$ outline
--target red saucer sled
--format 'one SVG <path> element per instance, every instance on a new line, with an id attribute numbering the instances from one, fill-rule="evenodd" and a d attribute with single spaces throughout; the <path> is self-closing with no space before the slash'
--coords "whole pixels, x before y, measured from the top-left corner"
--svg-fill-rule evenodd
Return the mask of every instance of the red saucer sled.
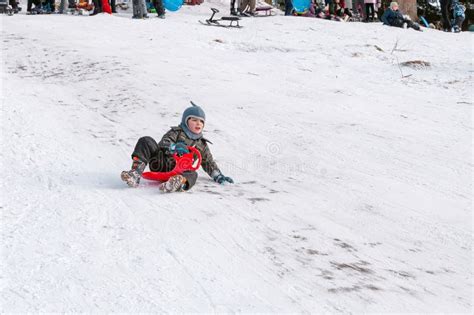
<path id="1" fill-rule="evenodd" d="M 172 176 L 179 174 L 181 174 L 186 171 L 197 171 L 201 165 L 202 159 L 200 152 L 194 147 L 187 146 L 190 152 L 179 157 L 176 153 L 173 156 L 176 162 L 176 164 L 173 170 L 168 172 L 143 172 L 142 177 L 148 180 L 160 181 L 164 182 L 168 180 Z"/>

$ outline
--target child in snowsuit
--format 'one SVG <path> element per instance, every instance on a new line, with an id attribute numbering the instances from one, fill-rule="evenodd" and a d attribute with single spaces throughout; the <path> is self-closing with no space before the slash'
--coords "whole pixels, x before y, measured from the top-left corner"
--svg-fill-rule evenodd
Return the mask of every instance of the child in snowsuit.
<path id="1" fill-rule="evenodd" d="M 209 140 L 205 139 L 202 133 L 205 123 L 205 114 L 202 108 L 191 102 L 193 106 L 186 109 L 183 114 L 181 123 L 178 127 L 173 127 L 164 135 L 158 144 L 152 137 L 143 137 L 139 139 L 132 154 L 133 163 L 130 171 L 122 171 L 121 178 L 131 187 L 138 187 L 141 176 L 147 164 L 148 164 L 151 171 L 160 172 L 167 172 L 172 170 L 175 166 L 174 153 L 181 155 L 189 153 L 188 146 L 193 146 L 201 153 L 202 159 L 201 165 L 205 172 L 215 181 L 220 184 L 229 183 L 233 183 L 232 178 L 224 176 L 221 172 L 213 158 L 208 146 Z M 187 171 L 180 174 L 172 176 L 167 182 L 160 184 L 160 190 L 165 192 L 182 191 L 189 190 L 195 183 L 197 179 L 197 173 L 194 171 Z"/>
<path id="2" fill-rule="evenodd" d="M 462 28 L 463 21 L 465 20 L 465 15 L 466 7 L 460 3 L 459 2 L 458 0 L 453 0 L 451 9 L 453 18 L 451 22 L 452 28 L 452 32 L 457 32 L 455 33 L 461 32 Z"/>
<path id="3" fill-rule="evenodd" d="M 395 27 L 408 28 L 412 28 L 418 31 L 422 31 L 421 30 L 420 26 L 404 16 L 398 9 L 398 3 L 396 2 L 391 2 L 390 4 L 390 8 L 387 9 L 384 13 L 382 17 L 382 21 L 384 25 L 394 26 Z"/>

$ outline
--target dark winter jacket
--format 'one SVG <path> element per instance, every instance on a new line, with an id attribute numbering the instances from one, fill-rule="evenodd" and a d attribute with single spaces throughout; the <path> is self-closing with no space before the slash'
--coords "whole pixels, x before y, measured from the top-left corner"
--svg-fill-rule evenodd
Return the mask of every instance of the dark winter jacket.
<path id="1" fill-rule="evenodd" d="M 404 18 L 402 14 L 399 10 L 395 11 L 394 11 L 390 8 L 388 8 L 383 14 L 381 19 L 382 19 L 383 24 L 393 26 L 398 26 L 396 22 L 398 20 L 404 20 Z"/>
<path id="2" fill-rule="evenodd" d="M 181 127 L 172 127 L 162 138 L 158 145 L 160 149 L 164 151 L 169 164 L 168 165 L 174 164 L 174 159 L 169 152 L 169 148 L 172 143 L 183 142 L 188 146 L 194 146 L 200 152 L 202 157 L 202 161 L 201 166 L 207 174 L 213 178 L 221 173 L 215 161 L 214 160 L 207 143 L 212 143 L 203 137 L 195 140 L 189 138 Z"/>

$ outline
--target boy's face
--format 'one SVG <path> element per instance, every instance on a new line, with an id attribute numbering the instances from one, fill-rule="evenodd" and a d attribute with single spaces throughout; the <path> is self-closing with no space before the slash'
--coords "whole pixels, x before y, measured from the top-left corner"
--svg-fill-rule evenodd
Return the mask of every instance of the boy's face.
<path id="1" fill-rule="evenodd" d="M 202 132 L 204 126 L 204 122 L 200 119 L 192 117 L 188 119 L 187 124 L 190 131 L 196 134 L 198 134 Z"/>

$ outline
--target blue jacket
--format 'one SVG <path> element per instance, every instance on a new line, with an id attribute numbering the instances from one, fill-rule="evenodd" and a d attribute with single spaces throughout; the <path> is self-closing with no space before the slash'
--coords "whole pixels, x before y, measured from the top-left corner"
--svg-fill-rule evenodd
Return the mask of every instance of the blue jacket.
<path id="1" fill-rule="evenodd" d="M 397 20 L 404 20 L 404 18 L 402 14 L 399 10 L 395 11 L 394 11 L 390 8 L 389 8 L 383 13 L 382 18 L 382 20 L 383 24 L 392 26 L 394 21 Z"/>
<path id="2" fill-rule="evenodd" d="M 455 19 L 459 17 L 465 18 L 465 15 L 466 7 L 461 4 L 457 1 L 453 1 L 452 7 L 453 15 L 453 16 Z"/>

